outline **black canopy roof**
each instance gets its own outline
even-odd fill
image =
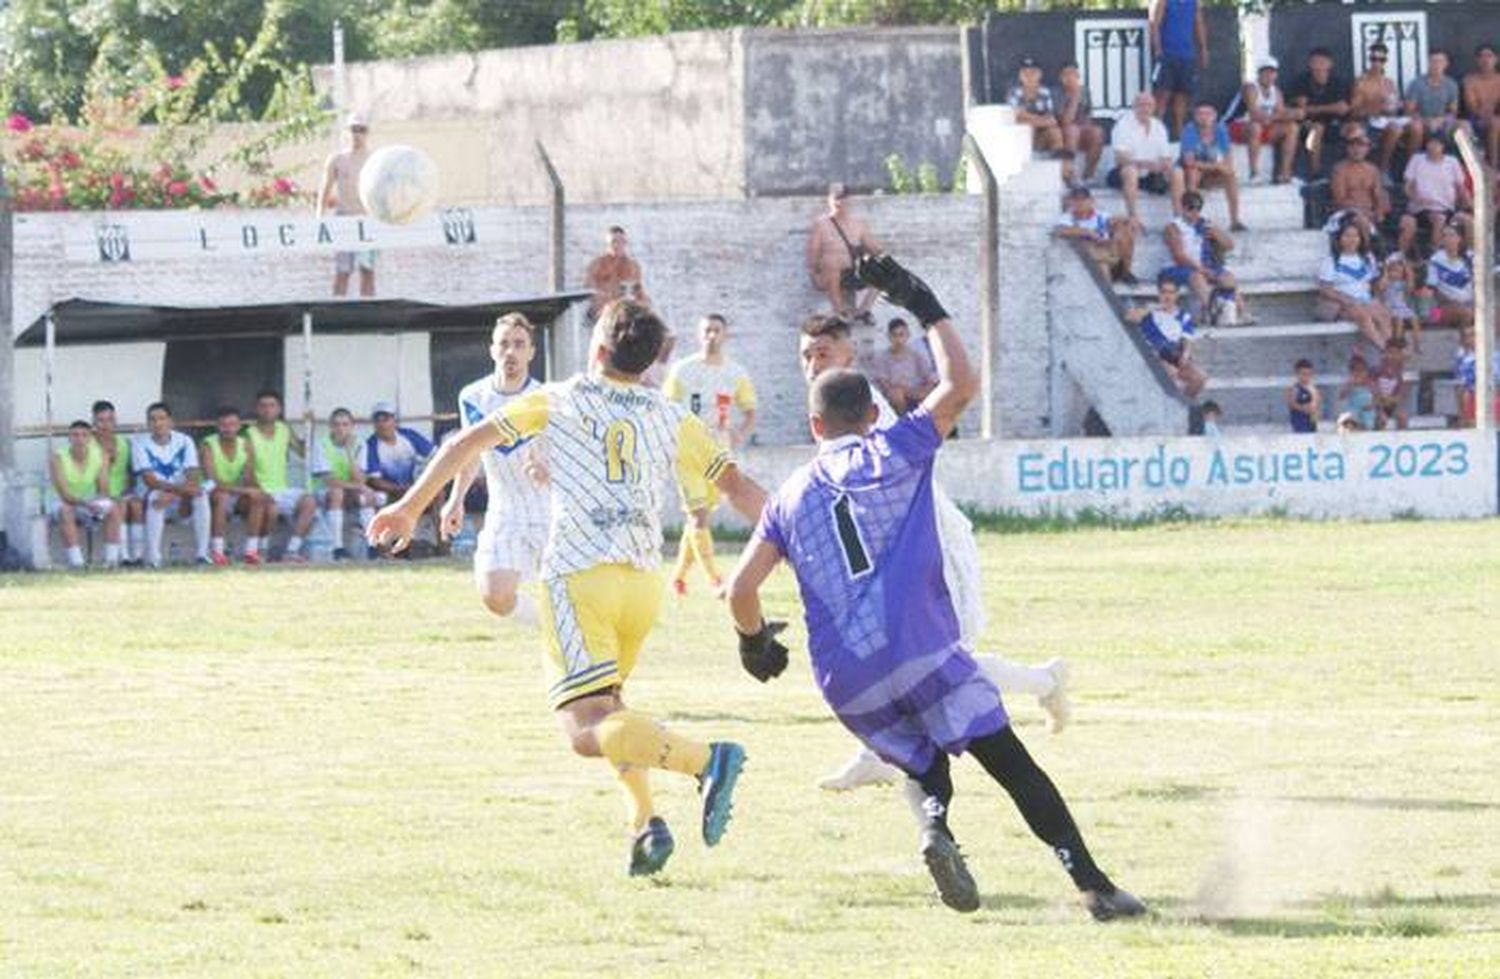
[[[591,295],[586,290],[532,296],[498,298],[484,303],[451,305],[404,299],[335,300],[234,306],[164,306],[68,299],[49,310],[55,321],[55,344],[71,345],[300,334],[303,314],[312,313],[314,330],[319,334],[465,330],[488,327],[503,313],[521,312],[537,325],[550,324],[572,304]],[[46,331],[44,314],[16,337],[16,347],[43,347]]]

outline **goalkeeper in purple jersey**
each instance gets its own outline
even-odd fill
[[[960,339],[929,287],[886,256],[862,260],[857,274],[908,310],[927,328],[941,381],[915,410],[884,429],[874,430],[877,412],[868,380],[853,370],[829,370],[818,377],[809,394],[809,416],[819,455],[794,473],[769,502],[729,586],[729,598],[746,670],[763,682],[784,670],[788,651],[775,637],[782,626],[763,619],[758,589],[781,559],[792,565],[803,601],[814,676],[823,696],[843,724],[867,746],[906,773],[908,797],[921,826],[921,852],[945,905],[968,912],[980,907],[979,892],[946,822],[953,791],[947,755],[970,753],[1010,795],[1033,832],[1052,848],[1080,892],[1085,907],[1099,920],[1143,914],[1144,904],[1114,884],[1094,862],[1060,793],[1015,736],[994,683],[979,669],[963,639],[944,571],[934,506],[933,469],[937,450],[980,385]]]

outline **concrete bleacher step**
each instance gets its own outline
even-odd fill
[[[1266,296],[1293,296],[1306,294],[1310,296],[1316,292],[1316,281],[1311,277],[1273,277],[1262,278],[1240,277],[1238,287],[1247,297]],[[1114,283],[1114,290],[1120,296],[1135,299],[1149,299],[1155,297],[1157,289],[1153,278],[1137,273],[1139,282],[1133,285]]]
[[[1280,421],[1225,423],[1220,426],[1222,434],[1230,436],[1269,435],[1290,434],[1290,424],[1283,407],[1283,413]],[[1450,417],[1440,414],[1409,415],[1408,422],[1408,430],[1439,430],[1449,428]],[[1335,427],[1335,418],[1322,418],[1319,424],[1320,431],[1331,432]]]
[[[1299,191],[1295,185],[1245,187],[1241,188],[1241,219],[1253,232],[1262,231],[1293,231],[1303,229],[1303,204]],[[1155,195],[1143,192],[1140,196],[1139,217],[1148,230],[1159,232],[1172,218],[1171,201],[1167,195]],[[1111,216],[1122,217],[1126,214],[1124,199],[1120,192],[1107,187],[1095,187],[1093,193],[1099,208]],[[1226,197],[1221,189],[1204,192],[1206,216],[1213,222],[1228,226],[1229,220]]]
[[[1283,278],[1292,270],[1301,270],[1301,281],[1312,283],[1323,258],[1327,253],[1327,240],[1320,232],[1282,229],[1254,230],[1234,235],[1235,249],[1227,256],[1227,266],[1242,280]],[[1150,274],[1173,263],[1161,229],[1151,228],[1136,242],[1135,259],[1136,268]]]

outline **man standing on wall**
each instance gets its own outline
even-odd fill
[[[364,116],[355,112],[348,117],[349,147],[330,156],[325,163],[323,180],[316,213],[321,218],[330,206],[337,215],[362,215],[366,213],[358,192],[360,171],[370,156],[368,145],[368,124]],[[336,252],[333,295],[342,296],[347,294],[350,276],[357,266],[359,270],[359,295],[365,298],[375,294],[375,252],[371,250],[354,252]]]
[[[1177,139],[1181,135],[1189,106],[1196,97],[1201,73],[1208,68],[1208,55],[1206,29],[1198,0],[1154,0],[1150,17],[1151,46],[1156,59],[1153,79],[1158,105],[1165,119],[1170,105],[1172,135]]]

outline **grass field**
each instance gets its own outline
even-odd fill
[[[621,804],[603,765],[570,755],[542,702],[535,638],[486,618],[460,566],[31,577],[0,581],[0,976],[631,975],[948,976],[1500,976],[1500,723],[1494,675],[1500,643],[1500,522],[1462,523],[1192,525],[982,537],[991,620],[984,647],[1030,661],[1067,655],[1076,681],[1075,725],[1049,737],[1034,701],[1012,702],[1021,735],[1064,791],[1102,865],[1154,907],[1148,922],[1095,926],[1072,901],[1067,879],[976,765],[961,763],[953,822],[986,898],[977,915],[954,915],[932,897],[905,805],[892,787],[828,797],[812,785],[852,747],[812,689],[804,656],[765,688],[741,675],[724,611],[701,594],[670,610],[629,689],[631,700],[697,737],[741,739],[751,755],[728,837],[707,851],[693,832],[696,799],[686,779],[657,777],[659,803],[679,835],[678,853],[660,881],[627,880]],[[791,610],[790,578],[778,573],[770,608]]]

